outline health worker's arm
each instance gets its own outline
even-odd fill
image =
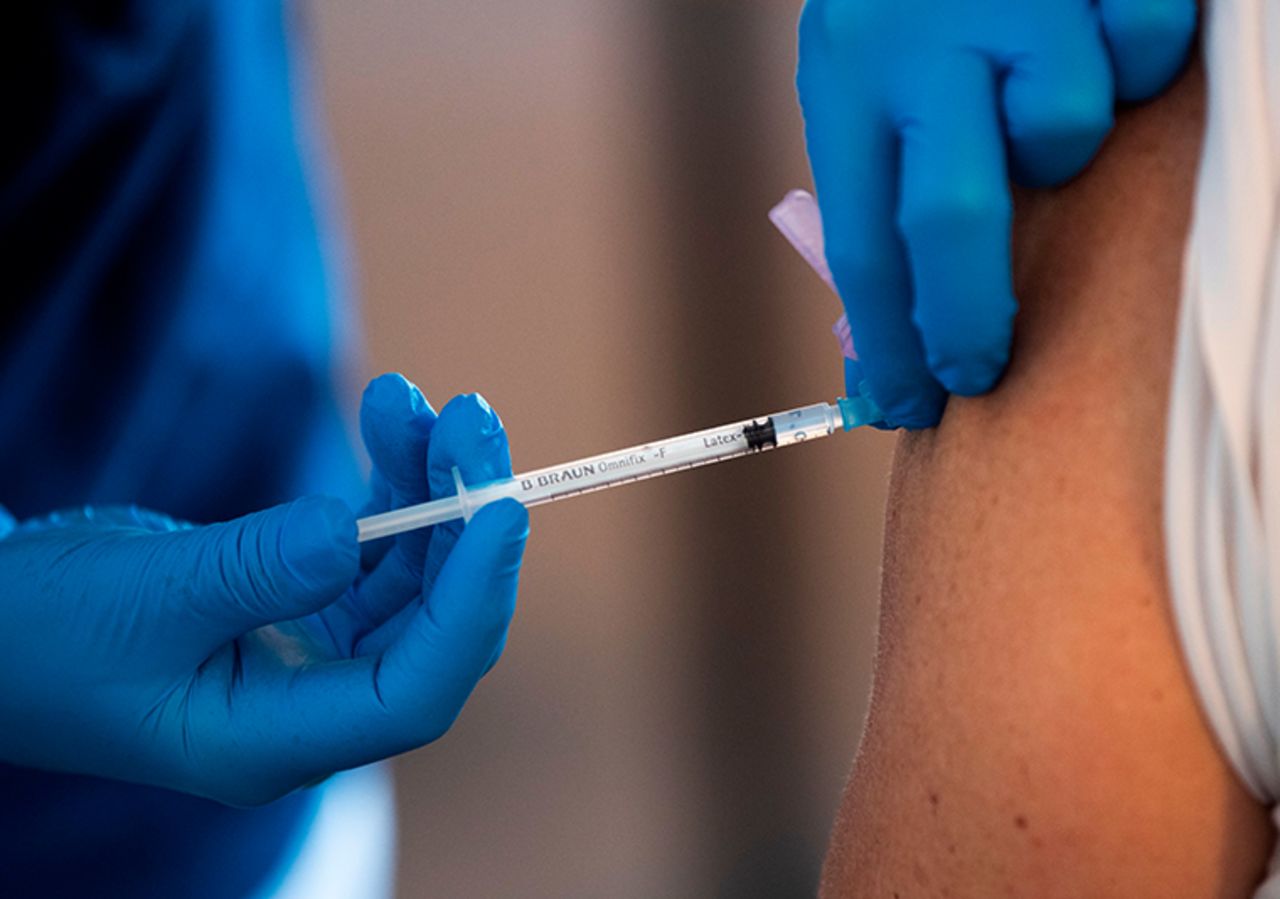
[[[823,887],[824,897],[1024,897],[1093,899],[1247,897],[1265,868],[1273,833],[1265,811],[1250,798],[1218,749],[1194,696],[1170,617],[1161,522],[1163,445],[1181,262],[1202,129],[1203,84],[1197,68],[1154,105],[1122,114],[1111,142],[1085,176],[1065,189],[1019,197],[1015,279],[1023,300],[1009,372],[989,397],[953,400],[937,430],[903,435],[895,461],[888,518],[879,648],[871,713],[829,848]]]
[[[863,379],[890,425],[919,429],[937,424],[949,394],[976,395],[991,389],[1006,368],[1016,307],[1010,260],[1010,174],[1027,185],[1059,184],[1077,174],[1093,157],[1112,125],[1114,103],[1148,98],[1165,87],[1182,66],[1195,31],[1196,0],[807,0],[801,19],[797,84],[804,115],[808,151],[823,219],[828,260],[846,309],[860,361],[845,364],[848,395],[858,395]]]
[[[455,522],[359,548],[354,514],[336,498],[310,497],[223,524],[195,528],[137,508],[83,508],[16,525],[0,525],[0,635],[0,761],[159,785],[240,805],[261,804],[330,774],[421,746],[447,731],[477,682],[499,658],[513,610],[528,521],[526,509],[510,500],[486,506],[463,528]],[[375,466],[373,512],[453,492],[453,467],[472,484],[511,475],[506,435],[496,414],[477,396],[456,397],[437,416],[417,389],[399,376],[383,376],[366,389],[361,415],[362,434]]]

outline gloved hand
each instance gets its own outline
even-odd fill
[[[970,396],[990,390],[1006,366],[1016,305],[1011,285],[1009,168],[1018,180],[1030,186],[1056,184],[1075,175],[1092,157],[1112,125],[1113,101],[1149,98],[1167,85],[1183,64],[1195,30],[1196,0],[808,0],[802,13],[797,84],[805,119],[808,150],[823,219],[828,260],[846,307],[860,361],[845,363],[851,396],[863,378],[891,425],[915,428],[937,424],[948,392]]]
[[[528,520],[524,508],[510,499],[484,507],[465,527],[444,525],[372,546],[362,560],[352,512],[336,498],[310,497],[223,524],[195,528],[137,508],[90,508],[21,524],[0,540],[0,757],[12,763],[160,785],[236,804],[258,804],[329,774],[429,743],[447,730],[477,682],[498,657],[513,609]],[[415,387],[398,376],[384,376],[369,385],[362,407],[362,432],[375,467],[375,510],[454,491],[451,469],[456,464],[469,484],[510,475],[506,436],[496,415],[476,395],[454,399],[437,418]]]

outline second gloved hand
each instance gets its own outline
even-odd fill
[[[1055,184],[1076,174],[1091,159],[1111,126],[1114,100],[1144,100],[1167,85],[1185,60],[1195,30],[1196,0],[808,0],[801,18],[798,80],[808,150],[824,224],[828,261],[846,307],[860,361],[845,364],[849,391],[855,396],[863,377],[891,425],[926,428],[938,422],[948,393],[971,395],[991,389],[1007,363],[1016,305],[1011,284],[1009,166],[1016,178],[1029,185]]]
[[[0,761],[165,786],[237,804],[259,804],[326,775],[420,746],[442,735],[501,650],[512,614],[528,519],[524,508],[510,500],[482,508],[466,527],[444,525],[369,547],[362,558],[351,511],[338,500],[314,496],[223,524],[194,528],[139,509],[86,509],[16,526],[0,542]],[[361,427],[375,466],[375,510],[453,490],[451,470],[456,464],[468,484],[510,475],[509,452],[500,421],[479,397],[458,397],[437,417],[413,385],[388,375],[366,390]]]

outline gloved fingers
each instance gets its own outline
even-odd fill
[[[301,668],[289,679],[285,701],[269,715],[271,729],[260,737],[264,755],[289,773],[272,777],[298,785],[332,772],[368,763],[432,742],[448,730],[493,657],[513,615],[519,568],[528,531],[528,512],[514,500],[504,500],[481,509],[471,521],[441,571],[429,602],[415,604],[413,616],[386,652],[342,662]],[[273,798],[270,785],[261,788],[262,799]],[[251,794],[240,801],[261,801]]]
[[[916,428],[936,425],[945,403],[945,394],[928,370],[920,337],[910,317],[911,286],[903,248],[894,225],[899,170],[896,139],[888,124],[846,102],[837,83],[806,72],[802,64],[800,75],[808,149],[823,220],[827,259],[847,312],[861,367],[872,396],[891,426]],[[849,392],[857,391],[857,384],[848,384]]]
[[[377,688],[384,704],[427,726],[426,734],[419,733],[420,742],[427,742],[447,729],[480,678],[488,670],[505,637],[515,609],[519,572],[529,531],[528,511],[516,500],[504,499],[480,509],[469,523],[440,570],[429,596],[383,656]]]
[[[427,475],[433,497],[453,495],[456,491],[453,469],[457,468],[466,487],[476,487],[492,481],[510,477],[512,472],[507,434],[498,415],[478,393],[454,397],[441,412],[428,453]],[[463,529],[463,521],[456,519],[434,527],[423,570],[424,596],[449,556]]]
[[[480,395],[472,394],[453,398],[442,410],[434,430],[429,452],[428,473],[432,496],[451,495],[455,490],[452,471],[457,466],[465,484],[474,486],[511,476],[511,465],[508,441],[500,419]],[[419,595],[427,596],[438,573],[452,552],[464,527],[461,519],[434,526],[426,561],[414,587]],[[356,644],[353,654],[362,655],[382,652],[396,640],[408,621],[416,614],[415,606],[406,606],[393,614],[383,623],[362,635]],[[383,575],[381,567],[375,575]]]
[[[866,379],[860,362],[856,359],[851,359],[847,357],[842,357],[844,378],[848,396],[853,397],[863,396],[866,385]],[[869,420],[866,424],[878,430],[892,430],[896,427],[883,419]]]
[[[373,380],[366,389],[361,408],[361,434],[372,459],[374,480],[386,483],[387,507],[400,507],[428,500],[427,451],[437,417],[417,387],[398,374],[387,374]],[[387,547],[375,564],[333,609],[325,611],[332,633],[345,653],[353,653],[360,639],[396,613],[420,593],[423,566],[430,537],[428,528],[373,542]]]
[[[389,503],[394,508],[426,501],[429,497],[426,473],[428,447],[437,416],[419,389],[398,373],[383,374],[369,383],[363,395],[360,416],[361,435],[374,467],[385,480],[390,490]],[[430,537],[429,530],[423,529],[399,535],[393,541],[396,552],[403,554],[405,563],[414,568],[420,567],[425,556]]]
[[[968,54],[934,70],[945,91],[924,84],[902,126],[902,185],[897,221],[907,249],[915,295],[913,316],[921,334],[930,371],[949,392],[964,395],[983,394],[995,384],[1007,364],[1016,307],[1011,284],[1011,203],[1005,166],[1005,154],[996,102],[995,76],[985,58]]]
[[[145,556],[149,576],[160,580],[161,589],[155,592],[172,604],[169,612],[176,628],[205,633],[211,647],[263,625],[305,616],[334,602],[355,579],[359,563],[354,516],[345,503],[332,497],[312,496],[220,524],[142,538],[153,542]]]
[[[437,416],[419,389],[399,373],[388,373],[373,379],[364,391],[360,413],[361,435],[373,463],[385,479],[393,494],[408,502],[419,502],[427,499],[427,487],[424,474],[428,442]]]
[[[394,551],[388,553],[375,569],[362,577],[331,607],[323,610],[322,615],[335,650],[340,656],[347,657],[366,654],[370,651],[366,644],[369,637],[400,617],[412,614],[411,604],[420,598],[422,569],[410,567],[404,560],[403,554]]]
[[[417,613],[418,609],[425,600],[420,595],[417,599],[401,607],[381,623],[361,629],[355,634],[350,653],[353,657],[376,656],[386,651],[397,639],[407,624]]]
[[[1112,127],[1114,95],[1112,68],[1101,35],[1100,25],[1089,3],[1064,4],[1055,26],[1021,38],[1022,51],[1011,55],[1005,64],[1002,101],[1013,176],[1021,183],[1031,186],[1055,185],[1075,176],[1093,157]]]
[[[1098,0],[1099,13],[1114,72],[1117,97],[1123,101],[1133,102],[1149,99],[1167,86],[1186,62],[1196,32],[1197,0]]]

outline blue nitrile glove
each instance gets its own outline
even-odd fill
[[[352,512],[338,499],[310,497],[223,524],[195,528],[140,509],[91,508],[21,524],[0,542],[0,760],[164,786],[237,804],[260,804],[323,776],[426,744],[446,732],[479,679],[496,660],[512,615],[528,520],[525,508],[510,499],[482,508],[468,524],[405,535],[361,556]],[[510,473],[507,440],[498,419],[479,396],[457,397],[436,417],[417,390],[398,376],[384,376],[366,390],[361,427],[374,464],[381,502],[369,511],[454,490],[450,469],[457,464],[466,482],[484,482]]]
[[[828,260],[846,307],[860,361],[845,366],[850,396],[863,378],[891,425],[929,427],[939,420],[948,392],[971,396],[991,389],[1006,366],[1016,305],[1011,284],[1009,171],[1027,185],[1052,185],[1074,176],[1092,158],[1113,123],[1113,101],[1147,99],[1167,85],[1183,64],[1195,31],[1196,0],[808,0],[801,17],[798,81],[809,155],[823,218]]]

